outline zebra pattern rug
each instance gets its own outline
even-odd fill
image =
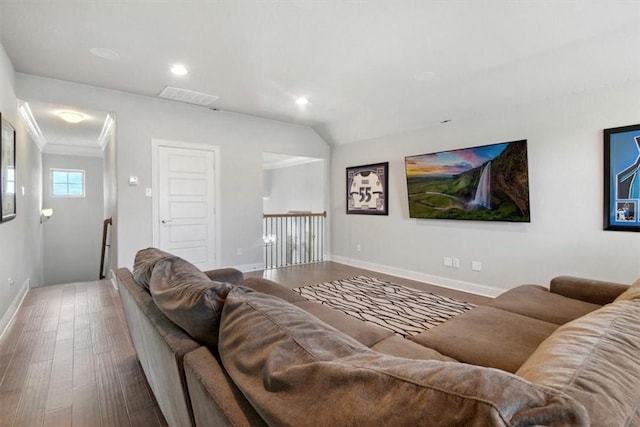
[[[476,306],[473,304],[365,276],[359,276],[348,279],[332,281],[295,288],[292,290],[308,300],[316,301],[342,311],[347,314],[361,320],[375,324],[405,337],[414,335],[438,325],[455,316],[463,313]]]

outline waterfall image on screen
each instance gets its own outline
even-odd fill
[[[405,157],[405,168],[407,183],[410,218],[460,219],[471,220],[530,222],[527,150],[526,140],[516,141]]]

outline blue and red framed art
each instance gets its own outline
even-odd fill
[[[604,130],[604,229],[618,231],[640,231],[640,218],[639,214],[640,204],[640,124],[614,128]]]

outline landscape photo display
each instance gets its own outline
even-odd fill
[[[409,212],[411,218],[455,219],[470,220],[530,222],[527,146],[526,140],[488,145],[405,157],[405,168],[407,181]]]

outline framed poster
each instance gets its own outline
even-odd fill
[[[640,218],[638,214],[640,207],[640,124],[608,129],[604,129],[604,229],[618,231],[640,231]]]
[[[347,214],[359,214],[388,215],[388,162],[352,167],[346,168],[347,176],[346,182],[347,196]]]
[[[16,217],[16,173],[15,142],[15,130],[11,124],[0,115],[1,130],[0,135],[0,186],[1,190],[0,195],[0,205],[2,209],[0,218],[0,222],[11,220]]]

